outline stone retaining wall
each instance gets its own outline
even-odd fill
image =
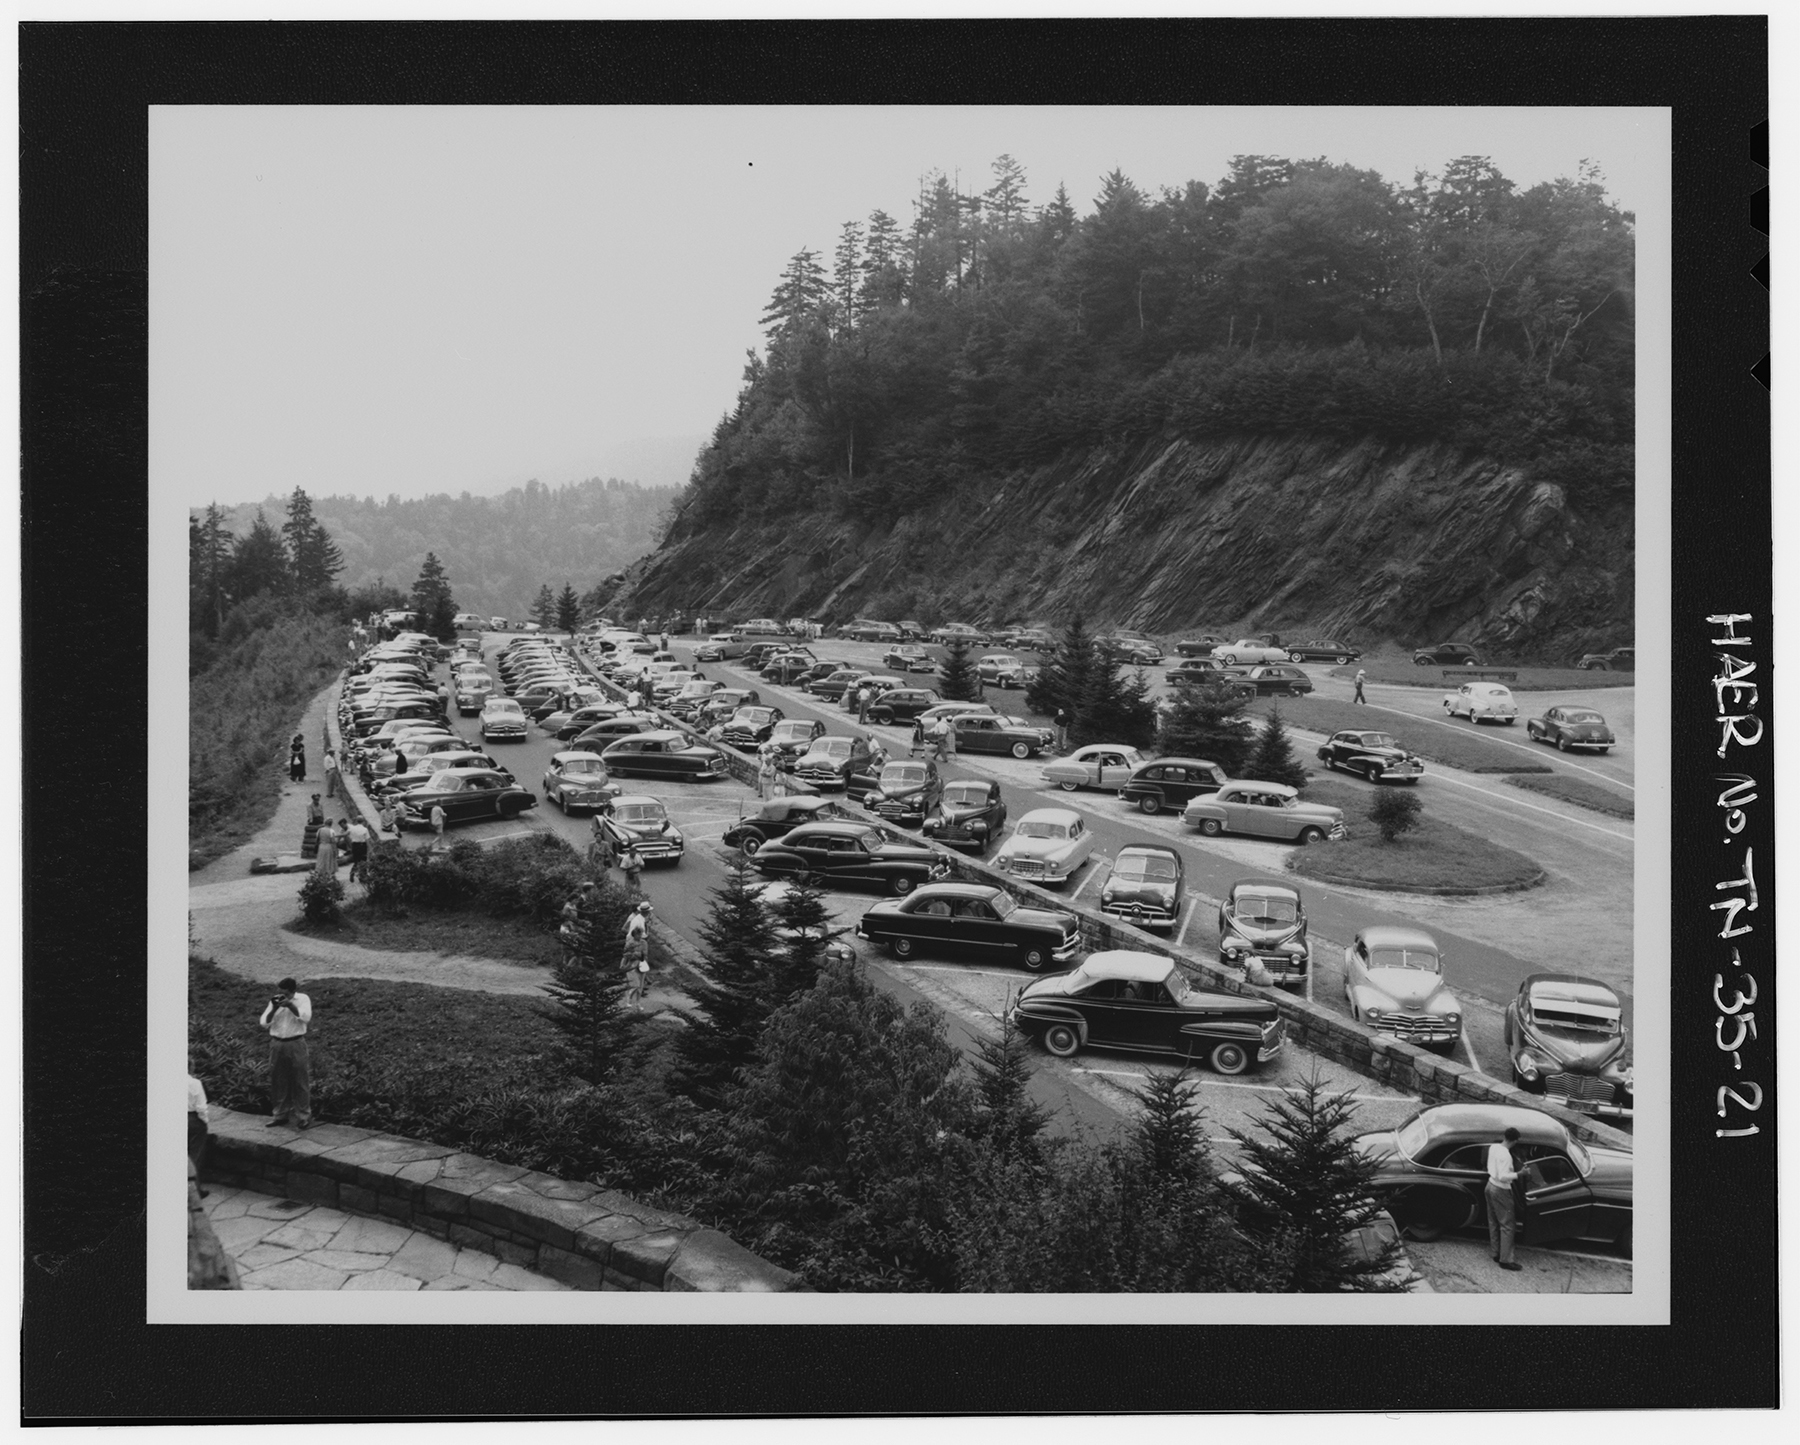
[[[350,1213],[394,1219],[463,1247],[473,1247],[583,1290],[782,1292],[803,1288],[795,1275],[756,1256],[719,1231],[587,1183],[569,1181],[431,1144],[344,1125],[318,1124],[300,1133],[270,1130],[266,1119],[214,1107],[204,1176],[210,1181],[334,1207]]]

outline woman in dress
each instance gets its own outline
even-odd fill
[[[334,879],[336,874],[338,853],[338,835],[331,827],[323,827],[318,832],[318,851],[315,866],[316,876],[328,880]]]

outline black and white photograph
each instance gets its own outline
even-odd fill
[[[1512,1326],[1521,1334],[1680,1325],[1694,1154],[1672,1144],[1674,1095],[1742,1168],[1773,1119],[1768,891],[1765,627],[1724,589],[1684,619],[1678,557],[1707,481],[1677,467],[1678,104],[1495,98],[1252,102],[1160,84],[1154,105],[1121,94],[943,99],[535,99],[149,96],[142,129],[145,668],[146,801],[142,1324],[204,1326]],[[1680,789],[1705,797],[1703,883],[1676,883]],[[1704,1032],[1704,1082],[1678,1085],[1676,1059]]]

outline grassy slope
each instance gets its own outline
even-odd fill
[[[1613,817],[1632,819],[1635,815],[1634,801],[1631,797],[1606,787],[1560,774],[1546,776],[1518,776],[1505,779],[1507,783],[1521,789],[1546,795]]]
[[[1259,699],[1250,710],[1264,714],[1276,705],[1287,724],[1327,735],[1345,728],[1379,729],[1395,737],[1401,744],[1424,759],[1474,773],[1547,773],[1553,770],[1513,750],[1491,744],[1466,723],[1467,734],[1383,712],[1375,713],[1356,704],[1308,697],[1297,699]],[[1322,769],[1309,748],[1307,766]],[[1511,731],[1522,736],[1522,728],[1516,724]]]
[[[1432,818],[1428,799],[1418,827],[1393,844],[1385,843],[1366,814],[1378,791],[1372,786],[1358,787],[1334,777],[1316,776],[1305,788],[1306,799],[1342,808],[1351,837],[1293,851],[1288,866],[1295,874],[1375,889],[1456,890],[1529,886],[1542,878],[1542,869],[1530,858],[1448,823]]]
[[[419,908],[393,914],[364,902],[347,904],[341,926],[312,928],[297,920],[285,925],[289,929],[376,950],[404,952],[426,951],[493,959],[524,967],[552,967],[560,960],[561,950],[555,936],[525,917],[495,918],[475,912],[444,912]]]

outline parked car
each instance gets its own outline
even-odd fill
[[[870,619],[856,619],[840,630],[838,635],[843,639],[870,642],[898,642],[902,636],[901,629],[892,623]]]
[[[1244,676],[1249,672],[1246,667],[1230,667],[1210,657],[1190,657],[1183,660],[1167,671],[1166,678],[1171,684],[1216,682]]]
[[[838,671],[849,669],[849,664],[839,661],[822,661],[814,664],[802,673],[791,679],[789,685],[796,686],[802,691],[810,691],[811,684],[831,676]]]
[[[750,644],[741,634],[733,632],[723,632],[714,634],[695,650],[696,661],[720,661],[741,657],[748,651]]]
[[[869,674],[860,679],[854,686],[847,687],[839,700],[844,712],[853,713],[858,710],[858,695],[866,689],[872,701],[886,692],[904,686],[904,678],[880,674]]]
[[[1561,705],[1549,707],[1541,718],[1527,719],[1527,739],[1553,744],[1562,752],[1574,748],[1590,748],[1601,754],[1607,753],[1616,743],[1616,736],[1601,714],[1591,709]]]
[[[1524,1206],[1518,1217],[1519,1241],[1529,1245],[1574,1238],[1616,1244],[1628,1258],[1632,1249],[1633,1157],[1630,1151],[1585,1143],[1550,1115],[1528,1107],[1474,1103],[1437,1105],[1419,1110],[1396,1129],[1374,1131],[1356,1137],[1356,1151],[1373,1166],[1372,1190],[1411,1238],[1431,1241],[1447,1231],[1486,1229],[1487,1151],[1511,1127],[1520,1133],[1513,1150],[1524,1164]]]
[[[914,888],[934,880],[945,870],[931,849],[889,840],[881,831],[866,824],[833,821],[808,823],[794,828],[781,837],[766,843],[755,853],[754,864],[765,876],[804,875],[826,885],[875,886],[898,895],[910,894]]]
[[[1304,671],[1290,664],[1267,665],[1261,664],[1251,666],[1241,674],[1229,673],[1223,674],[1223,678],[1233,690],[1252,696],[1279,696],[1302,697],[1314,691],[1314,684]]]
[[[727,688],[714,693],[704,702],[695,714],[692,725],[701,731],[728,720],[741,706],[761,706],[760,694],[756,690]]]
[[[1361,775],[1369,781],[1377,783],[1392,779],[1415,785],[1426,769],[1422,760],[1399,744],[1389,733],[1372,730],[1350,729],[1334,733],[1318,750],[1317,755],[1328,770],[1340,770]]]
[[[789,795],[762,802],[754,814],[742,818],[722,835],[724,846],[740,849],[747,857],[756,854],[765,843],[783,836],[795,828],[808,823],[851,819],[851,814],[835,800],[815,796]]]
[[[1066,883],[1087,861],[1094,847],[1094,837],[1080,814],[1066,808],[1035,809],[1022,817],[993,859],[993,866],[1005,873],[1045,885]]]
[[[1041,774],[1043,781],[1071,793],[1083,787],[1110,790],[1116,790],[1124,785],[1134,770],[1144,763],[1143,755],[1135,748],[1120,744],[1094,743],[1081,746],[1069,754],[1046,765]]]
[[[1195,637],[1178,641],[1175,646],[1176,653],[1185,658],[1199,658],[1210,657],[1216,647],[1225,643],[1227,639],[1209,634],[1201,634]]]
[[[784,637],[789,635],[789,628],[771,618],[760,617],[750,619],[736,626],[734,630],[747,637]]]
[[[759,642],[750,646],[741,656],[740,665],[747,670],[758,671],[773,656],[791,650],[792,644],[781,642]]]
[[[904,641],[918,641],[926,638],[926,630],[917,619],[902,619],[896,624]]]
[[[1607,652],[1583,654],[1574,666],[1584,670],[1612,670],[1635,671],[1635,647],[1615,647]]]
[[[377,779],[368,789],[372,797],[396,796],[419,787],[438,772],[453,769],[482,769],[498,773],[509,781],[516,781],[510,771],[498,765],[488,753],[466,749],[434,753],[413,760],[408,772]]]
[[[991,714],[963,713],[952,718],[958,752],[987,752],[1008,754],[1021,760],[1036,756],[1054,740],[1054,731],[1013,718]]]
[[[1349,836],[1340,808],[1300,800],[1294,788],[1270,782],[1242,780],[1226,782],[1216,792],[1191,801],[1181,813],[1183,823],[1209,836],[1230,833],[1307,844],[1329,839],[1338,840]]]
[[[995,712],[990,704],[961,701],[935,703],[917,715],[917,720],[929,732],[941,718],[952,720],[958,717],[977,714],[991,715]]]
[[[804,690],[817,697],[840,703],[847,691],[851,691],[865,678],[872,675],[867,669],[855,668],[844,668],[836,671],[822,679],[815,679],[806,684]]]
[[[1101,891],[1100,912],[1142,929],[1170,932],[1175,928],[1181,908],[1185,882],[1183,861],[1178,851],[1161,845],[1128,844],[1116,854],[1112,871]]]
[[[1165,655],[1161,646],[1146,634],[1132,629],[1116,629],[1095,638],[1095,644],[1102,654],[1110,660],[1133,666],[1145,666],[1160,663]]]
[[[1198,798],[1217,792],[1228,781],[1223,770],[1214,762],[1184,757],[1169,757],[1144,763],[1134,769],[1118,791],[1119,798],[1150,816],[1166,808],[1179,808]]]
[[[1079,947],[1079,922],[1070,914],[1022,905],[1002,888],[967,882],[932,882],[919,888],[908,897],[877,902],[856,925],[856,935],[886,949],[895,958],[905,960],[922,953],[972,956],[977,960],[1015,963],[1033,973],[1073,958]]]
[[[1502,684],[1487,682],[1464,683],[1455,693],[1446,694],[1443,700],[1444,711],[1451,717],[1464,715],[1477,724],[1491,721],[1511,725],[1516,722],[1518,709],[1509,688]]]
[[[1463,1022],[1461,1005],[1442,980],[1443,961],[1437,941],[1424,930],[1396,925],[1376,925],[1359,931],[1345,953],[1345,994],[1353,1020],[1385,1033],[1443,1054],[1451,1054],[1460,1040]]]
[[[952,622],[939,627],[929,634],[930,640],[946,646],[956,642],[961,642],[973,647],[986,646],[989,638],[983,631],[968,624],[959,622]]]
[[[465,717],[478,714],[488,697],[495,689],[495,680],[484,672],[465,670],[457,675],[453,688],[454,697],[460,715]]]
[[[810,651],[799,650],[775,654],[766,661],[760,670],[760,676],[778,685],[789,685],[809,673],[817,660]]]
[[[1218,911],[1219,954],[1222,966],[1244,971],[1250,982],[1305,991],[1311,972],[1311,954],[1306,913],[1298,890],[1288,884],[1262,880],[1243,880],[1232,883]]]
[[[567,815],[573,815],[578,810],[595,811],[621,792],[618,785],[611,782],[605,764],[599,756],[584,750],[571,750],[555,753],[541,781],[541,792],[546,799],[554,803]]]
[[[1524,1091],[1545,1095],[1570,1110],[1615,1118],[1634,1117],[1634,1081],[1620,999],[1610,987],[1596,980],[1565,973],[1535,973],[1524,979],[1506,1009],[1503,1034],[1510,1058],[1514,1085]]]
[[[685,854],[685,837],[669,816],[665,805],[654,796],[638,794],[620,794],[607,800],[597,815],[601,830],[616,849],[623,850],[628,844],[647,862],[666,862],[676,866]]]
[[[605,749],[621,738],[665,730],[664,721],[653,714],[623,712],[594,724],[569,742],[569,750],[603,754]]]
[[[807,752],[797,759],[793,771],[796,777],[823,791],[848,791],[853,796],[861,796],[874,786],[869,740],[860,736],[825,735],[816,738]],[[852,790],[853,782],[859,784]]]
[[[1359,659],[1362,655],[1360,650],[1334,640],[1313,640],[1305,642],[1291,643],[1286,647],[1288,660],[1295,663],[1310,661],[1329,662],[1342,666]]]
[[[537,804],[537,797],[497,771],[477,769],[447,769],[437,773],[420,786],[401,795],[397,819],[402,827],[430,828],[432,809],[442,807],[448,824],[478,821],[489,818],[512,818]]]
[[[1473,645],[1458,643],[1444,643],[1417,650],[1412,654],[1415,665],[1425,666],[1434,665],[1482,666],[1481,658]]]
[[[1226,666],[1285,663],[1288,651],[1277,643],[1267,643],[1251,638],[1214,646],[1211,655]]]
[[[1027,666],[1021,659],[1011,653],[988,654],[980,658],[977,664],[978,676],[983,684],[1010,690],[1025,687],[1037,678],[1039,669]]]
[[[868,715],[869,722],[885,725],[911,721],[939,704],[941,700],[936,692],[929,689],[903,687],[888,690],[871,704]]]
[[[924,833],[930,839],[946,846],[980,854],[1001,836],[1007,816],[1007,809],[998,784],[988,780],[954,779],[945,784],[935,810],[924,819]]]
[[[938,664],[936,658],[921,645],[901,643],[890,647],[882,658],[882,666],[900,673],[935,672]]]
[[[1037,628],[1024,628],[1007,632],[999,640],[1002,646],[1012,649],[1033,651],[1041,654],[1053,650],[1056,645],[1056,640],[1048,631]]]
[[[713,749],[690,743],[685,735],[675,731],[651,731],[620,738],[604,749],[601,755],[609,771],[617,776],[642,776],[678,781],[717,781],[725,776],[724,758]]]
[[[775,725],[783,720],[784,714],[780,708],[758,706],[739,707],[722,726],[719,740],[742,751],[751,751],[770,739]]]
[[[559,740],[566,741],[581,735],[596,723],[618,716],[626,710],[622,704],[602,701],[579,708],[570,713],[554,731],[554,736]]]
[[[480,713],[478,727],[481,739],[485,742],[503,739],[514,741],[524,741],[527,731],[527,720],[521,704],[517,700],[500,697],[490,697],[484,704]]]
[[[1111,950],[1093,953],[1074,970],[1027,984],[1012,1008],[1016,1025],[1057,1057],[1070,1057],[1086,1046],[1174,1056],[1190,1062],[1206,1062],[1220,1074],[1237,1075],[1276,1056],[1283,1045],[1286,1027],[1274,1002],[1254,997],[1193,989],[1172,958],[1141,951]]]
[[[778,767],[783,771],[791,771],[798,758],[806,753],[817,738],[825,735],[825,724],[817,719],[791,718],[777,722],[771,730],[767,741],[777,749]]]
[[[886,822],[903,827],[921,827],[928,813],[936,807],[943,793],[943,780],[934,761],[927,758],[895,760],[884,765],[877,776],[875,788],[864,795],[862,805]]]

